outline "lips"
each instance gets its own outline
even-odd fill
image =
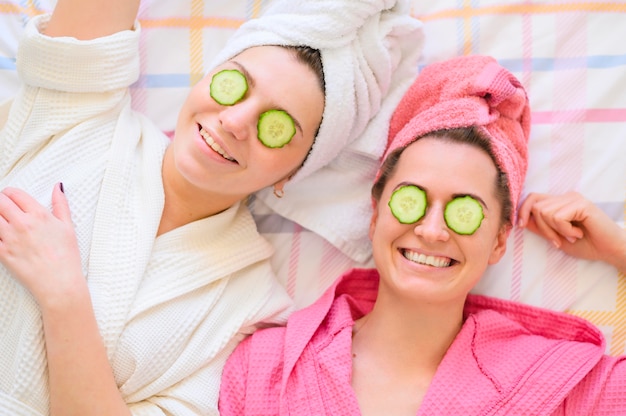
[[[200,127],[200,134],[209,147],[221,156],[226,160],[232,162],[236,162],[236,160],[231,156],[217,143],[214,140],[208,132],[203,129],[205,128]]]

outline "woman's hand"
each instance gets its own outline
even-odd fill
[[[130,413],[117,387],[98,328],[86,280],[82,273],[80,254],[68,204],[60,184],[53,188],[51,212],[24,191],[14,188],[6,188],[0,192],[0,262],[33,294],[41,309],[46,348],[50,394],[50,415],[126,415]]]
[[[82,289],[86,282],[82,272],[80,254],[68,204],[60,184],[53,188],[52,199],[52,213],[24,191],[14,188],[6,188],[0,192],[0,261],[12,274],[23,285],[30,291],[43,309],[47,301],[51,302],[78,288]]]
[[[577,192],[569,192],[562,195],[551,195],[535,193],[531,193],[522,204],[519,211],[518,226],[524,227],[550,241],[558,248],[568,254],[579,258],[604,261],[615,266],[622,272],[626,272],[626,230],[623,229],[597,206]]]

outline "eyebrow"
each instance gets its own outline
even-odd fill
[[[247,69],[242,64],[237,61],[233,59],[233,60],[229,61],[238,68],[244,75],[246,79],[252,87],[256,86],[255,80]],[[296,128],[300,130],[301,134],[304,135],[302,127],[299,121],[289,112],[287,112],[294,122]]]
[[[236,66],[244,75],[247,81],[248,81],[251,86],[255,86],[256,85],[255,80],[247,69],[240,63],[235,60],[231,60],[230,62]]]
[[[460,198],[467,196],[468,196],[476,200],[480,203],[488,210],[489,208],[485,201],[477,195],[470,193],[462,193],[460,194],[453,194],[453,199]]]

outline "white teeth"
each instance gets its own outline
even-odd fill
[[[435,267],[448,267],[451,262],[450,258],[430,256],[425,255],[406,250],[404,250],[403,253],[404,257],[413,262],[414,262]]]
[[[216,152],[226,159],[226,160],[233,161],[235,160],[227,154],[212,138],[205,130],[201,128],[200,133],[203,138],[208,145]]]

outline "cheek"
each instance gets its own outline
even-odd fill
[[[289,178],[295,173],[300,166],[299,157],[300,153],[288,152],[267,148],[256,138],[251,138],[257,142],[259,147],[254,147],[253,154],[254,154],[248,167],[253,173],[257,183],[263,183],[265,187]]]
[[[506,241],[503,242],[499,234],[491,229],[485,233],[484,237],[476,241],[472,241],[469,246],[476,258],[482,258],[488,264],[493,264],[499,261],[504,253],[504,249],[506,248]]]
[[[309,147],[299,142],[297,145],[280,149],[272,149],[264,148],[264,162],[270,170],[276,170],[281,176],[290,175],[296,172],[302,165],[309,151]],[[259,140],[255,138],[260,145],[263,146]]]
[[[409,226],[398,222],[396,218],[390,213],[388,207],[386,205],[380,205],[370,225],[370,239],[374,242],[387,245],[392,244],[394,240],[407,232]]]
[[[209,88],[210,82],[206,82],[206,77],[198,83],[191,89],[185,102],[184,106],[191,109],[207,107],[213,105],[217,106],[218,105],[211,97],[209,92]]]

